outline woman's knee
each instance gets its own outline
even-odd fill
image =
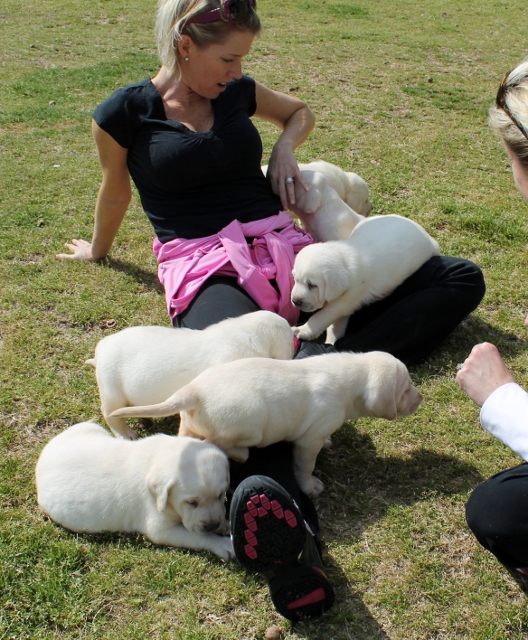
[[[511,469],[499,473],[477,486],[471,495],[466,505],[466,522],[478,539],[484,538],[497,540],[501,538],[509,537],[519,531],[528,529],[528,465],[520,465]]]
[[[486,291],[486,286],[483,272],[478,265],[468,260],[464,260],[464,265],[461,266],[462,278],[472,287],[473,297],[477,305],[483,298]]]
[[[451,283],[460,293],[461,301],[472,310],[480,303],[484,296],[486,291],[486,286],[483,273],[479,266],[470,260],[455,258],[443,258],[448,261],[445,276],[446,280]]]
[[[489,493],[487,483],[491,482],[488,480],[475,488],[468,501],[465,508],[465,515],[468,526],[475,536],[480,539],[485,535],[492,533],[496,519],[494,512],[494,501],[488,502],[487,499]]]

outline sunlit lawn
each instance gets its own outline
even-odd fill
[[[483,304],[426,364],[411,371],[426,400],[414,416],[392,422],[364,419],[344,427],[336,436],[333,450],[321,452],[316,469],[327,488],[317,501],[326,546],[325,560],[338,597],[334,609],[322,619],[293,627],[273,611],[264,581],[206,554],[155,547],[141,536],[77,536],[47,521],[37,508],[33,475],[38,454],[49,438],[75,422],[93,418],[102,421],[93,369],[84,365],[101,336],[137,324],[168,324],[151,248],[152,232],[135,197],[110,259],[102,264],[61,263],[53,257],[71,237],[90,238],[100,172],[90,131],[90,113],[115,89],[157,72],[153,31],[155,2],[94,0],[34,1],[4,0],[0,9],[0,249],[0,414],[3,454],[0,459],[0,638],[261,638],[271,623],[281,626],[285,638],[495,639],[528,637],[527,603],[511,578],[467,533],[463,505],[476,483],[519,460],[478,426],[478,410],[455,385],[456,366],[479,340],[495,341],[521,382],[528,382],[525,332],[527,207],[515,189],[500,142],[486,129],[487,111],[503,74],[527,54],[525,1],[420,0],[334,1],[260,0],[259,11],[266,27],[246,62],[246,72],[273,89],[297,94],[312,106],[319,124],[297,156],[300,161],[322,158],[359,173],[370,184],[375,213],[399,213],[417,220],[438,240],[444,253],[473,259],[483,268],[489,288]],[[259,123],[268,155],[278,132],[270,125]],[[157,426],[173,434],[175,423],[167,419]]]

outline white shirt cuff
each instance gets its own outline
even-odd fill
[[[525,460],[528,460],[528,394],[516,383],[512,382],[498,387],[487,399],[480,410],[480,422],[484,428]]]

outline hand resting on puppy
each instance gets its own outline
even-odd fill
[[[321,160],[303,164],[299,164],[299,168],[304,177],[304,171],[314,171],[322,173],[326,178],[328,186],[336,191],[340,199],[346,203],[353,211],[362,216],[368,216],[373,208],[369,198],[369,188],[366,182],[357,174],[353,172],[347,172],[334,164]]]
[[[316,242],[325,242],[331,240],[344,240],[348,238],[357,224],[366,218],[358,214],[345,203],[334,189],[330,187],[324,174],[317,171],[310,171],[304,170],[302,174],[310,189],[307,193],[302,186],[296,183],[295,188],[296,203],[290,207],[292,211],[299,220],[303,229],[309,233]]]
[[[228,532],[229,526],[225,518],[225,494],[229,484],[229,470],[227,456],[215,446],[196,439],[171,436],[161,434],[134,441],[115,438],[101,426],[88,421],[71,427],[52,439],[42,451],[36,467],[36,480],[39,506],[52,520],[75,532],[139,532],[156,544],[191,549],[207,549],[227,561],[233,554]]]
[[[225,320],[202,330],[149,326],[132,327],[106,337],[97,344],[94,358],[86,361],[96,367],[96,375],[101,399],[102,413],[115,435],[133,439],[137,437],[136,432],[129,428],[124,420],[110,415],[115,410],[128,405],[142,405],[162,402],[208,367],[238,359],[250,357],[265,357],[281,359],[291,359],[293,355],[293,331],[285,319],[269,311],[258,311],[238,317]]]
[[[298,360],[284,361],[256,358],[240,360],[208,369],[166,401],[157,405],[119,409],[112,415],[122,417],[154,417],[181,414],[180,434],[202,438],[217,445],[235,460],[246,461],[249,447],[265,447],[282,440],[294,442],[294,472],[300,487],[305,493],[318,494],[323,490],[323,483],[312,475],[316,459],[327,438],[347,420],[368,416],[390,419],[413,413],[421,401],[421,393],[412,385],[406,366],[387,352],[371,352],[366,354],[336,353]]]
[[[369,198],[369,189],[367,184],[358,174],[351,172],[346,172],[339,167],[331,163],[320,160],[304,164],[299,163],[298,167],[306,184],[311,190],[311,186],[308,180],[305,172],[317,172],[324,175],[326,179],[326,183],[348,207],[361,216],[368,216],[373,208]],[[307,193],[307,189],[302,185],[295,184],[295,201],[294,205],[298,204],[298,199]],[[263,165],[261,168],[264,175],[267,175],[268,165]],[[295,205],[292,209],[296,211]],[[324,199],[321,203],[325,204]]]
[[[356,226],[348,240],[313,244],[304,248],[297,254],[294,264],[293,275],[295,283],[291,295],[292,303],[304,312],[315,312],[304,325],[294,328],[295,335],[302,340],[313,340],[328,328],[327,341],[332,342],[344,335],[349,316],[362,306],[385,297],[433,256],[441,254],[438,243],[419,225],[413,221],[397,215],[367,217]]]

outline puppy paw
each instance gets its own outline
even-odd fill
[[[323,445],[323,449],[328,449],[332,448],[333,444],[331,437],[328,437],[325,441]]]
[[[223,560],[227,562],[235,558],[233,547],[229,536],[217,536],[217,541],[215,541],[214,548],[211,550]]]
[[[315,496],[320,494],[323,490],[324,486],[323,482],[316,477],[315,476],[311,476],[308,482],[301,486],[302,490],[309,495]]]
[[[127,440],[134,440],[138,439],[138,435],[137,432],[127,427],[127,431],[121,430],[118,432],[114,432],[114,435],[119,438],[121,438]]]
[[[104,414],[105,419],[110,427],[110,428],[113,433],[117,438],[121,438],[129,440],[134,440],[138,438],[138,434],[132,429],[128,427],[125,420],[117,418],[113,418],[108,411],[105,411]]]
[[[299,327],[293,327],[294,336],[301,340],[310,341],[316,337],[306,324]]]

